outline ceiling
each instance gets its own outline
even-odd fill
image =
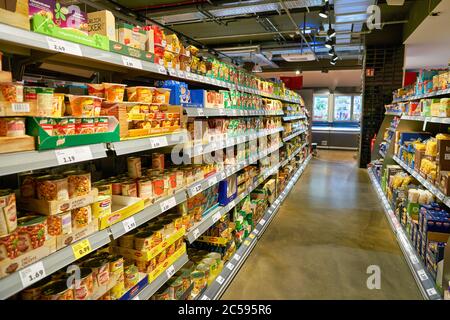
[[[450,58],[450,37],[449,33],[450,27],[450,0],[440,2],[433,11],[440,14],[436,16],[429,15],[405,41],[405,69],[410,70],[416,70],[425,66],[437,68],[449,66]]]

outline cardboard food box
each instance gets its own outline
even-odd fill
[[[439,170],[445,171],[449,171],[450,169],[450,140],[438,140],[437,147],[438,156],[437,157],[438,166]]]
[[[109,40],[113,41],[117,41],[117,37],[115,27],[115,17],[110,11],[106,10],[101,10],[103,11],[99,11],[88,13],[87,18],[88,16],[88,22],[89,30],[88,28],[89,35],[99,34],[108,37]]]
[[[120,300],[132,300],[143,288],[147,286],[148,282],[148,277],[146,273],[139,273],[139,282],[134,286],[126,291],[119,299]]]
[[[73,229],[71,234],[56,236],[56,250],[59,250],[69,245],[98,231],[98,223],[97,219],[93,219],[93,220],[90,224],[85,227],[77,229]]]
[[[0,22],[6,24],[16,27],[28,30],[30,29],[30,25],[28,16],[29,6],[29,0],[0,0]]]
[[[205,108],[224,108],[224,98],[223,93],[214,91],[210,91],[201,89],[195,89],[190,91],[192,105],[200,104]]]
[[[8,275],[24,268],[44,258],[52,253],[56,251],[56,239],[50,238],[45,241],[44,245],[40,247],[25,253],[21,255],[16,258],[12,259],[7,258],[0,261],[0,278]]]
[[[438,187],[446,196],[450,196],[450,171],[441,171],[439,172],[438,181]]]
[[[420,168],[421,162],[425,155],[425,151],[423,150],[416,150],[414,156],[414,170],[418,172],[420,171]]]
[[[145,30],[146,34],[146,37],[145,50],[149,52],[154,54],[155,50],[154,45],[155,47],[154,38],[154,30],[152,29],[148,29],[150,30]]]
[[[146,40],[146,32],[140,28],[134,26],[130,24],[125,23],[121,23],[117,25],[117,38],[118,42],[127,46],[144,51],[146,50],[145,46]]]
[[[114,41],[109,41],[109,51],[124,55],[143,60],[150,62],[154,62],[154,53],[147,51],[128,46],[122,43]]]
[[[16,117],[27,116],[36,116],[38,113],[37,103],[35,102],[23,102],[17,103],[5,101],[0,101],[0,116]]]
[[[172,234],[172,235],[150,250],[143,251],[120,247],[112,247],[114,253],[121,255],[129,259],[139,261],[149,261],[155,257],[185,235],[185,229],[181,227],[181,229]]]
[[[120,141],[119,124],[115,117],[108,117],[108,132],[103,132],[84,134],[62,135],[50,135],[48,131],[43,128],[42,123],[43,121],[48,122],[47,120],[51,120],[54,118],[40,117],[29,117],[27,120],[27,134],[31,136],[37,137],[36,142],[36,150],[46,150],[78,146],[94,144]],[[73,118],[72,116],[67,118]]]
[[[182,247],[169,257],[162,263],[153,270],[152,272],[148,274],[148,278],[150,284],[152,282],[160,275],[184,254],[186,253],[186,245],[187,244],[183,243]]]
[[[0,137],[0,144],[2,147],[0,150],[0,154],[13,152],[30,151],[35,150],[35,138],[30,136],[21,136],[19,137]]]
[[[18,208],[29,211],[36,212],[46,215],[52,215],[61,213],[92,204],[95,200],[98,194],[98,190],[94,187],[89,194],[84,196],[75,197],[68,200],[60,200],[50,201],[34,199],[27,199],[18,197],[17,202]]]
[[[111,214],[99,218],[99,230],[102,230],[133,215],[143,210],[144,208],[144,200],[139,198],[114,195],[112,197],[112,210]]]

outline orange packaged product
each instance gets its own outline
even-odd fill
[[[24,97],[23,90],[24,92],[24,87],[22,83],[11,83],[5,82],[1,83],[0,81],[0,101],[15,102],[22,102],[24,101]]]
[[[105,89],[105,98],[107,102],[123,102],[124,98],[124,94],[126,85],[110,83],[104,83]]]
[[[128,101],[135,102],[152,103],[153,99],[153,90],[156,88],[150,87],[139,86],[135,87],[127,87],[127,93]]]
[[[156,88],[154,92],[153,93],[153,103],[164,104],[169,104],[170,96],[170,89],[162,88]]]
[[[67,110],[68,114],[79,117],[96,117],[100,116],[101,107],[102,99],[94,96],[83,96],[69,95],[69,107]]]
[[[92,84],[88,83],[87,85],[88,89],[88,92],[90,96],[96,96],[100,98],[105,98],[105,87],[103,83],[101,84]]]

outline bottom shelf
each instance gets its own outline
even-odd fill
[[[382,203],[383,208],[387,219],[397,239],[397,241],[410,268],[414,278],[424,298],[431,300],[440,300],[442,298],[438,291],[434,281],[421,261],[409,239],[408,235],[402,227],[394,213],[386,197],[381,188],[380,184],[371,169],[368,169],[368,173],[375,190]]]
[[[304,171],[311,158],[311,155],[309,155],[288,183],[284,190],[269,208],[248,237],[225,265],[222,272],[217,277],[213,283],[201,294],[197,296],[197,299],[202,300],[215,300],[221,297],[236,275],[256,245],[258,240],[262,235],[274,217],[276,212],[278,211],[282,203],[288,194]]]

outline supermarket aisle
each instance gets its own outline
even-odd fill
[[[311,161],[307,169],[291,192],[264,235],[224,295],[222,299],[421,299],[420,293],[391,231],[365,170],[359,169],[356,164],[353,152],[319,150],[319,158]],[[369,290],[366,284],[368,276],[367,267],[371,265],[378,265],[381,270],[381,290]]]

